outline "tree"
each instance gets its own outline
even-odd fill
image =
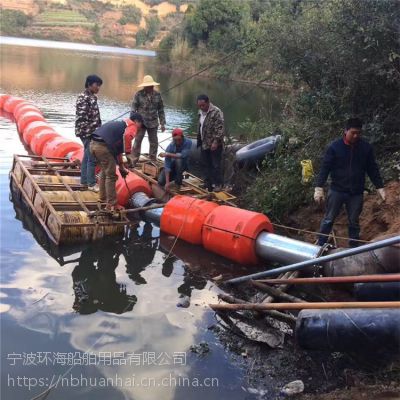
[[[137,7],[133,5],[129,5],[127,6],[123,6],[122,9],[122,13],[123,13],[122,17],[118,21],[121,25],[125,25],[129,23],[136,24],[136,25],[140,23],[142,17],[142,13],[140,9]]]
[[[0,9],[0,22],[1,34],[9,34],[11,35],[16,34],[20,34],[23,28],[27,26],[30,20],[30,19],[27,15],[20,11],[14,10],[4,9]]]
[[[231,0],[221,0],[217,1],[211,0],[200,0],[199,4],[194,8],[192,12],[187,13],[186,22],[186,34],[191,43],[195,45],[200,41],[206,42],[211,48],[229,51],[238,46],[241,42],[246,25],[250,19],[250,10],[247,1]]]
[[[153,15],[155,16],[147,16],[146,19],[146,34],[147,40],[152,41],[154,40],[159,29],[160,24],[160,20],[157,15]]]
[[[333,0],[322,2],[300,1],[286,2],[272,8],[263,14],[260,23],[260,35],[258,40],[266,45],[259,48],[259,57],[268,57],[272,62],[275,70],[287,73],[295,84],[300,85],[306,83],[306,88],[297,96],[296,107],[297,112],[303,115],[312,115],[324,121],[341,121],[351,115],[358,115],[368,123],[367,128],[374,140],[393,139],[393,133],[400,131],[399,95],[400,87],[400,45],[398,39],[398,28],[400,12],[397,0]]]

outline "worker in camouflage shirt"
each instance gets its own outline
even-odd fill
[[[96,192],[98,192],[100,188],[96,184],[95,171],[96,161],[90,152],[90,143],[92,134],[97,128],[101,126],[101,121],[100,114],[97,102],[97,94],[103,82],[101,78],[95,75],[90,75],[86,78],[85,89],[77,98],[76,107],[75,132],[77,137],[81,138],[84,148],[84,153],[81,168],[81,185],[87,185],[89,190]]]
[[[142,140],[147,130],[147,132],[150,145],[149,153],[151,158],[155,159],[158,148],[158,139],[157,135],[158,125],[160,124],[162,133],[165,131],[165,123],[166,125],[163,101],[160,93],[154,90],[154,86],[159,86],[159,83],[155,82],[149,74],[144,77],[142,84],[137,87],[142,88],[135,94],[133,100],[131,110],[138,113],[143,117],[144,123],[142,127],[138,132],[135,138],[132,159],[132,164],[135,165],[140,157]]]
[[[197,104],[199,111],[199,116],[197,140],[197,147],[201,147],[201,157],[205,179],[205,185],[209,191],[220,191],[222,188],[222,170],[221,166],[224,141],[224,119],[222,111],[217,107],[211,103],[207,95],[203,94],[198,96],[197,100]]]

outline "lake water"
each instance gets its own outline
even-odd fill
[[[206,304],[216,301],[218,290],[209,279],[215,275],[243,272],[240,268],[195,246],[178,242],[167,259],[173,241],[160,233],[157,227],[142,223],[126,232],[125,236],[77,248],[55,248],[49,245],[38,225],[19,204],[10,202],[8,174],[11,167],[13,154],[26,154],[27,150],[19,139],[15,126],[11,121],[0,117],[1,253],[1,397],[8,400],[33,399],[52,384],[56,384],[46,398],[60,400],[69,399],[205,399],[250,399],[255,397],[243,391],[247,384],[240,362],[222,346],[209,327],[217,322]],[[20,96],[35,103],[44,113],[49,123],[65,136],[74,139],[74,111],[76,97],[82,89],[85,76],[91,73],[100,75],[105,80],[98,98],[103,121],[109,120],[128,110],[130,101],[137,85],[145,74],[150,74],[161,83],[161,92],[177,83],[182,77],[159,72],[154,57],[96,52],[62,48],[51,48],[5,45],[1,44],[1,92]],[[246,118],[255,119],[261,114],[277,117],[280,107],[279,96],[272,92],[256,88],[248,97],[240,97],[250,89],[245,85],[196,78],[164,94],[168,131],[159,138],[166,139],[175,125],[192,132],[196,123],[195,97],[198,93],[207,92],[213,101],[224,110],[228,129],[233,134],[243,133],[237,124]],[[189,349],[203,341],[208,343],[210,351],[201,356]],[[176,307],[179,302],[191,302],[187,308]]]

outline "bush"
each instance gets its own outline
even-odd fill
[[[30,17],[29,17],[22,12],[21,11],[5,9],[0,8],[0,22],[1,34],[12,35],[18,34],[22,33],[23,28],[27,26],[30,21]]]
[[[136,34],[136,46],[140,46],[145,44],[146,42],[147,37],[147,33],[145,29],[141,28],[143,29],[139,29]]]
[[[145,18],[146,22],[146,30],[147,40],[152,41],[154,40],[159,29],[160,24],[160,20],[157,16],[151,15],[153,16],[148,16]]]
[[[130,6],[123,6],[121,10],[123,14],[123,15],[118,21],[121,25],[125,25],[129,23],[139,25],[142,17],[142,13],[141,10],[137,7],[133,5]]]
[[[178,62],[187,59],[190,54],[191,50],[188,43],[186,39],[179,38],[173,45],[173,46],[170,53],[173,60]]]

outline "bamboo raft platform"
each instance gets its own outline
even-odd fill
[[[94,241],[109,236],[124,234],[125,227],[137,223],[128,218],[128,214],[141,210],[129,209],[119,213],[117,217],[104,210],[105,204],[99,202],[99,194],[88,190],[86,186],[80,184],[80,165],[65,158],[59,158],[30,155],[14,155],[10,178],[11,190],[15,198],[22,201],[34,215],[52,242],[57,245],[80,243]],[[172,197],[178,194],[202,198],[231,205],[236,198],[227,192],[211,193],[201,187],[203,181],[191,173],[185,173],[183,184],[180,189],[172,188],[168,194],[157,184],[158,175],[164,166],[161,160],[153,161],[146,156],[142,156],[137,166],[132,171],[147,181],[151,186],[157,199],[162,202],[166,202]]]
[[[10,173],[11,189],[16,196],[31,210],[53,243],[58,245],[92,241],[108,236],[124,233],[124,227],[132,222],[124,214],[117,220],[100,209],[104,205],[99,202],[98,194],[87,190],[87,187],[80,184],[80,166],[64,158],[51,158],[29,155],[14,155],[12,168]]]

